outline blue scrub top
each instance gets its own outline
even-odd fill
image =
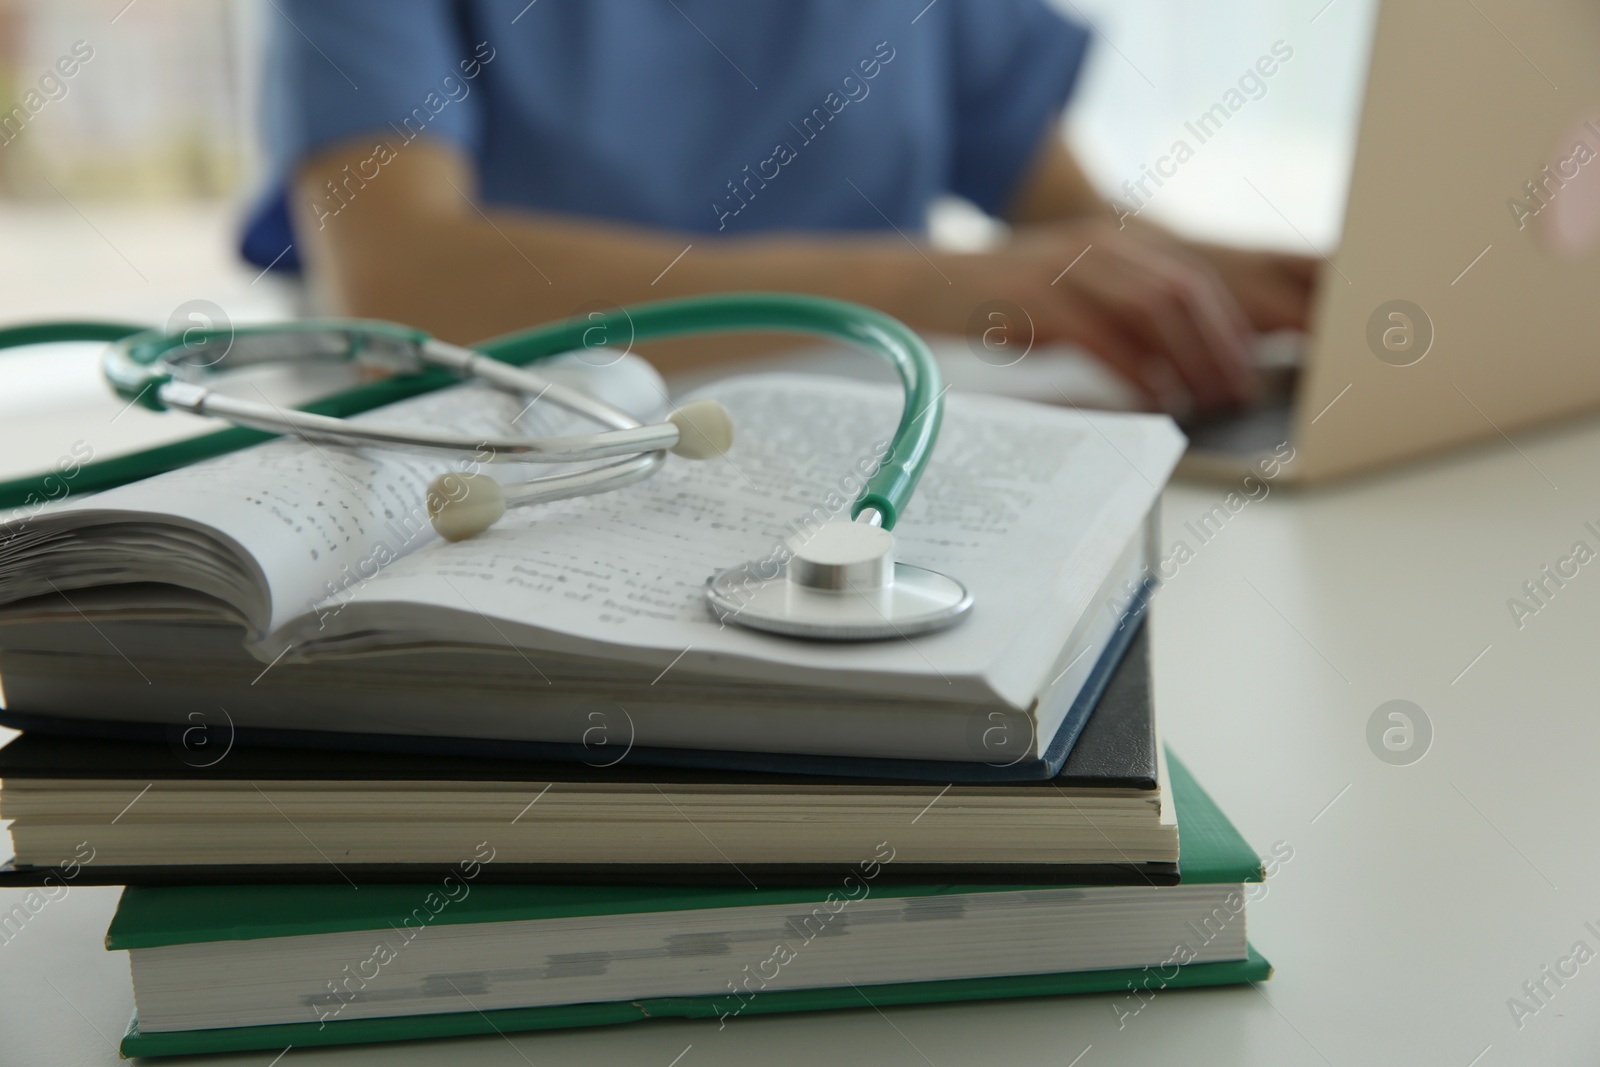
[[[1001,213],[1074,84],[1086,50],[1087,33],[1035,0],[437,0],[277,0],[267,12],[273,34],[264,71],[265,130],[273,182],[244,239],[246,259],[298,270],[285,200],[286,176],[300,160],[335,142],[372,140],[374,150],[359,168],[369,180],[419,136],[456,144],[475,160],[483,202],[697,233],[747,234],[774,230],[921,231],[932,198],[954,192],[992,213]],[[339,207],[331,193],[317,213]]]

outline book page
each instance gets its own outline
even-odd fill
[[[673,456],[653,479],[602,495],[512,510],[494,529],[460,544],[434,541],[326,602],[284,636],[304,656],[375,648],[459,644],[619,656],[644,665],[953,699],[995,700],[1025,707],[1096,589],[1143,520],[1181,451],[1181,436],[1165,418],[1079,412],[993,398],[951,396],[935,459],[895,531],[897,559],[952,575],[974,592],[970,617],[942,633],[869,642],[810,642],[762,634],[715,618],[702,597],[705,580],[721,568],[770,557],[787,538],[829,519],[846,520],[864,473],[873,470],[900,415],[899,389],[802,375],[729,379],[702,391],[729,406],[736,424],[735,444],[725,457],[698,463]]]
[[[306,612],[370,566],[378,545],[383,559],[400,558],[435,539],[425,508],[426,487],[435,476],[474,463],[470,453],[457,457],[315,443],[296,438],[282,438],[52,508],[26,523],[30,539],[58,530],[74,530],[72,541],[55,550],[62,565],[48,577],[62,590],[114,581],[156,581],[188,586],[221,597],[244,613],[259,638]],[[466,435],[539,435],[587,430],[592,426],[547,402],[530,405],[527,400],[480,385],[465,385],[400,402],[352,420],[448,429]],[[516,481],[571,466],[496,463],[499,476]],[[230,542],[243,558],[246,574],[226,573],[240,566],[183,528]],[[146,531],[143,545],[135,539],[135,529]]]

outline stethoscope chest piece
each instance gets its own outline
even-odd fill
[[[786,564],[772,560],[742,564],[719,572],[706,582],[705,596],[718,619],[777,634],[823,640],[856,641],[910,636],[939,630],[958,622],[970,609],[974,598],[959,581],[931,570],[893,560],[893,534],[867,521],[834,521],[793,539]]]

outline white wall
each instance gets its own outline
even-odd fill
[[[1263,242],[1304,251],[1297,229],[1323,250],[1337,242],[1377,0],[1206,0],[1202,4],[1169,0],[1053,0],[1063,12],[1095,27],[1095,46],[1067,123],[1069,135],[1096,183],[1109,192],[1138,177],[1182,137],[1196,152],[1159,190],[1149,183],[1148,215],[1209,236]],[[1269,79],[1261,99],[1248,99],[1215,136],[1202,144],[1183,127],[1213,104],[1278,40],[1294,52]]]

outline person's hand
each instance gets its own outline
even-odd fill
[[[989,300],[1009,301],[1021,307],[1031,322],[1035,344],[1069,342],[1083,347],[1163,411],[1214,410],[1249,403],[1258,388],[1249,345],[1253,322],[1208,250],[1187,246],[1163,234],[1122,230],[1098,220],[1020,228],[1002,247],[987,253],[939,255],[933,261],[949,284],[930,279],[922,293],[925,303],[919,318],[949,332],[965,333],[973,310]],[[1276,322],[1292,310],[1286,297],[1276,296],[1260,303],[1261,322]],[[1249,261],[1221,257],[1242,285],[1251,286]]]
[[[1189,253],[1210,264],[1242,308],[1255,331],[1307,330],[1312,296],[1322,262],[1313,256],[1244,249],[1197,242],[1182,242]]]

